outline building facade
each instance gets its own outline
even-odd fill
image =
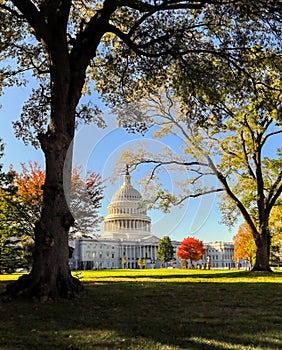
[[[140,193],[131,185],[131,177],[127,169],[123,177],[124,181],[122,186],[115,192],[108,207],[108,214],[104,219],[104,232],[99,238],[95,239],[80,238],[71,243],[75,246],[71,262],[71,268],[76,270],[79,269],[115,269],[124,267],[129,268],[138,268],[138,260],[141,258],[144,262],[146,267],[155,267],[157,263],[156,257],[158,246],[159,238],[151,233],[151,220],[147,213],[147,208]]]
[[[233,262],[234,250],[234,246],[233,242],[219,242],[215,241],[217,242],[212,242],[204,243],[205,253],[201,260],[196,263],[201,265],[201,266],[209,261],[210,267],[213,268],[227,269],[236,268],[234,260]]]
[[[79,238],[70,243],[74,249],[73,255],[70,261],[71,269],[75,270],[98,269],[138,268],[138,262],[140,257],[144,263],[146,268],[155,268],[160,267],[161,262],[157,260],[157,253],[158,245],[160,238],[151,233],[151,219],[147,214],[147,208],[140,193],[131,185],[131,177],[127,169],[123,179],[123,184],[114,194],[108,208],[108,213],[104,220],[104,231],[101,237],[95,239],[85,238]],[[231,242],[211,242],[204,243],[205,253],[202,259],[193,263],[194,267],[203,268],[217,268],[226,269],[235,268],[235,262],[233,261],[234,249],[234,244]],[[174,267],[181,267],[181,262],[175,255]],[[181,243],[177,241],[172,241],[176,253],[177,249]],[[241,266],[246,267],[242,261]]]

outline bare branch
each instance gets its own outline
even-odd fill
[[[270,138],[272,136],[282,133],[282,130],[278,130],[280,131],[272,132],[270,133],[265,136],[262,142],[262,145],[264,145],[268,138]]]
[[[189,162],[173,160],[168,161],[164,161],[149,159],[141,159],[141,160],[137,162],[131,163],[131,165],[136,166],[147,163],[157,164],[156,168],[163,165],[173,165],[171,164],[183,166],[187,167],[196,165],[208,167],[209,165],[206,163],[201,162],[197,161]]]
[[[195,194],[191,194],[187,195],[182,198],[177,202],[176,201],[175,205],[178,205],[182,203],[186,200],[190,198],[195,198],[206,195],[214,193],[223,192],[225,191],[224,188],[216,188],[218,189],[213,189],[205,191],[200,193],[200,192]]]

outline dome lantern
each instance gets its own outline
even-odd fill
[[[139,191],[134,188],[131,183],[131,176],[126,165],[126,170],[123,176],[124,181],[122,185],[114,194],[108,208],[108,214],[104,220],[104,237],[140,239],[140,238],[150,235],[151,227],[151,220],[146,213],[147,209],[145,204]]]

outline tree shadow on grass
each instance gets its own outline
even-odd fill
[[[99,282],[86,284],[86,290],[78,300],[52,302],[41,305],[19,302],[0,304],[2,322],[0,326],[0,350],[31,349],[66,349],[81,350],[104,349],[190,349],[194,350],[203,349],[214,350],[219,349],[282,349],[281,312],[282,306],[281,285],[277,283],[176,283],[146,283],[126,282],[120,283]]]

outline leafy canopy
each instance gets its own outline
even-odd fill
[[[112,105],[122,102],[127,103],[143,96],[161,85],[163,81],[172,79],[175,86],[182,90],[182,83],[179,79],[180,73],[187,72],[190,87],[199,92],[203,86],[210,87],[210,97],[214,91],[213,82],[206,74],[212,68],[216,72],[215,76],[220,75],[219,63],[244,71],[246,56],[252,47],[259,46],[264,50],[269,48],[278,49],[281,38],[281,11],[279,11],[279,1],[222,1],[212,2],[203,0],[197,1],[140,1],[122,0],[72,1],[66,2],[2,0],[0,6],[2,19],[0,52],[3,65],[0,77],[5,86],[28,83],[26,72],[30,72],[29,79],[35,78],[37,82],[23,108],[20,120],[14,123],[16,135],[38,147],[37,135],[44,133],[52,111],[51,104],[54,97],[54,84],[50,84],[51,75],[50,66],[64,55],[65,68],[72,72],[69,90],[69,101],[74,97],[77,104],[81,93],[86,94],[93,92],[92,83],[107,104]],[[76,121],[93,122],[104,127],[98,106],[86,100],[76,108]],[[55,53],[55,39],[60,48],[60,54]],[[82,74],[78,80],[78,71]]]

